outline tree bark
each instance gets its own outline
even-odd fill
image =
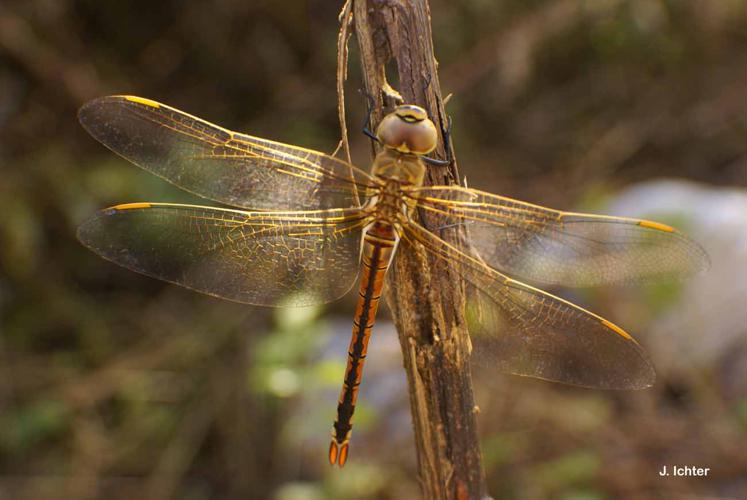
[[[464,314],[464,288],[457,272],[441,260],[409,245],[402,245],[388,277],[386,298],[399,334],[407,374],[416,445],[420,481],[424,499],[482,499],[487,496],[477,433],[476,414],[469,363],[470,345]],[[352,0],[353,21],[360,52],[366,91],[375,100],[371,123],[378,124],[390,102],[387,77],[398,80],[394,83],[406,103],[417,104],[425,108],[440,131],[441,141],[435,156],[445,158],[444,137],[448,128],[433,49],[428,0]],[[454,150],[450,147],[452,162],[446,167],[428,166],[426,185],[458,184],[459,178]],[[457,230],[443,235],[453,243],[460,244]]]

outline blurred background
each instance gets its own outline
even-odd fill
[[[0,6],[0,499],[250,498],[288,500],[417,498],[419,493],[407,393],[396,334],[384,309],[372,339],[348,465],[341,471],[328,467],[326,452],[344,366],[355,294],[325,308],[270,310],[224,302],[132,273],[100,259],[75,241],[75,226],[100,207],[135,201],[184,201],[187,195],[112,154],[86,134],[76,121],[76,109],[86,100],[106,94],[129,93],[156,99],[235,130],[330,152],[339,140],[335,87],[337,16],[341,3],[320,0],[179,2],[175,1],[10,0]],[[655,387],[641,392],[592,391],[507,376],[476,387],[483,449],[490,492],[495,498],[747,498],[747,177],[747,0],[536,0],[432,0],[432,20],[442,88],[453,96],[448,105],[459,166],[471,186],[556,208],[645,217],[676,225],[702,243],[712,257],[711,271],[685,283],[583,290],[550,289],[626,327],[648,350],[659,374]],[[346,93],[354,159],[367,168],[370,143],[355,131],[365,114],[354,38]],[[660,478],[662,465],[710,467],[708,477]]]

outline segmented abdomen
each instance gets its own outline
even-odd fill
[[[374,222],[365,232],[361,256],[362,268],[356,311],[353,324],[352,335],[348,353],[347,367],[341,392],[338,402],[337,417],[333,427],[333,438],[330,446],[329,457],[330,465],[338,464],[341,468],[347,459],[349,441],[352,429],[352,417],[354,412],[369,340],[383,289],[385,275],[400,239],[392,226],[383,222]]]

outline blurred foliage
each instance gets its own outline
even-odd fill
[[[392,365],[377,372],[371,353],[349,464],[340,472],[326,466],[327,441],[343,371],[352,304],[350,297],[321,311],[271,311],[218,301],[119,269],[88,252],[75,241],[75,226],[97,208],[127,201],[189,201],[190,196],[114,156],[86,135],[75,120],[76,109],[91,97],[125,92],[157,99],[230,128],[325,151],[334,151],[338,138],[335,74],[338,3],[319,0],[179,2],[175,1],[13,0],[0,3],[0,352],[0,496],[4,498],[274,498],[282,500],[414,498],[419,493],[406,396],[394,337],[385,338],[385,312],[372,344],[383,345]],[[637,181],[662,176],[677,176],[716,185],[747,186],[747,0],[650,0],[433,0],[430,5],[443,90],[455,93],[448,106],[461,173],[476,187],[560,208],[588,206]],[[494,498],[671,498],[701,495],[747,497],[747,394],[725,391],[721,365],[661,377],[655,389],[637,393],[601,393],[508,377],[478,387],[488,483]],[[347,96],[354,158],[365,167],[371,150],[364,136],[352,134],[365,113],[353,39]],[[672,287],[642,291],[652,307],[621,318],[639,326],[678,298]],[[712,468],[708,478],[658,478],[661,464],[693,464]],[[579,296],[601,313],[620,300],[614,291]]]

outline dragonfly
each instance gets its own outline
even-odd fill
[[[377,125],[375,138],[379,145],[370,173],[332,155],[231,131],[150,99],[125,95],[102,97],[89,102],[78,111],[81,124],[94,138],[122,157],[182,189],[223,206],[148,202],[124,203],[101,210],[79,226],[77,236],[82,243],[102,257],[131,270],[216,297],[259,306],[301,306],[331,302],[348,293],[360,277],[347,363],[328,453],[329,464],[342,467],[348,459],[353,417],[369,342],[389,267],[402,252],[425,251],[457,269],[468,289],[467,318],[474,354],[494,370],[590,388],[609,389],[642,389],[652,385],[656,375],[649,357],[632,336],[616,324],[535,286],[554,285],[585,287],[611,283],[632,283],[660,279],[680,279],[706,268],[709,259],[700,246],[676,229],[655,221],[559,211],[462,186],[424,186],[428,156],[438,145],[437,129],[423,108],[409,103],[397,106]],[[467,245],[456,245],[442,238],[447,228],[463,230]]]

